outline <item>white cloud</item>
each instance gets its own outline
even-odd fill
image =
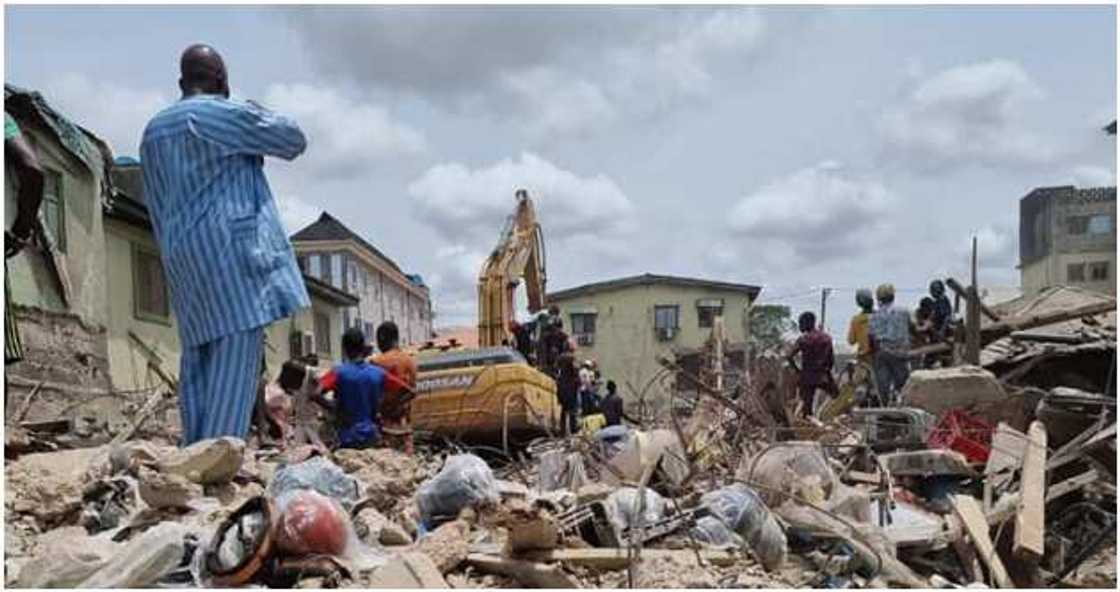
[[[266,91],[266,106],[294,117],[308,137],[308,149],[303,158],[320,174],[346,174],[367,169],[379,160],[423,153],[427,144],[422,133],[393,119],[385,108],[379,105],[352,100],[333,88],[303,84],[273,84]]]
[[[905,158],[918,170],[937,171],[948,166],[971,163],[993,166],[1030,166],[1051,161],[1056,156],[1056,149],[1031,130],[1031,122],[1024,109],[1031,102],[1043,97],[1042,91],[1021,66],[1013,61],[996,59],[947,69],[916,85],[900,103],[888,109],[881,118],[879,127],[892,155]]]
[[[535,137],[544,138],[556,134],[581,135],[612,122],[617,114],[615,107],[597,84],[581,79],[574,79],[550,68],[542,67],[501,76],[501,89],[510,94],[514,106],[513,110],[526,120],[527,131]]]
[[[769,242],[769,249],[751,249],[763,257],[774,255],[772,262],[775,266],[807,258],[818,262],[845,255],[874,245],[888,229],[886,223],[895,211],[896,199],[879,181],[857,175],[839,163],[828,161],[797,171],[786,177],[774,181],[743,197],[730,212],[727,227],[735,239],[758,244]]]
[[[1112,186],[1116,185],[1116,175],[1115,170],[1103,167],[1090,165],[1076,166],[1071,173],[1071,177],[1070,181],[1074,186],[1085,188],[1091,187]]]
[[[433,166],[410,185],[408,190],[419,220],[432,227],[447,243],[437,251],[437,270],[433,284],[433,294],[438,310],[461,311],[472,310],[466,304],[476,302],[475,284],[482,262],[496,243],[507,218],[515,208],[514,191],[526,188],[534,202],[545,240],[547,271],[550,278],[562,277],[589,280],[599,274],[613,272],[637,253],[628,243],[637,229],[635,205],[612,180],[604,175],[584,177],[560,168],[533,153],[523,153],[517,159],[509,158],[476,170],[460,163],[449,163]]]
[[[300,230],[316,220],[322,212],[321,208],[305,201],[296,195],[281,193],[276,196],[276,203],[281,219],[290,235]]]
[[[174,98],[170,94],[150,89],[135,89],[93,80],[84,74],[69,72],[47,82],[41,91],[48,102],[66,117],[84,127],[107,142],[115,156],[138,156],[140,140],[146,123],[159,111],[173,102]]]

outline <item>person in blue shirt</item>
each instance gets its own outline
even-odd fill
[[[219,53],[207,45],[191,45],[180,57],[182,99],[156,114],[146,126],[140,147],[145,202],[150,213],[182,346],[178,392],[184,445],[220,436],[247,437],[262,366],[264,327],[309,306],[309,297],[263,170],[264,156],[293,160],[306,150],[306,138],[295,122],[249,101],[231,100],[226,68]]]
[[[383,396],[385,381],[385,371],[367,361],[368,349],[365,335],[360,329],[350,328],[342,336],[342,347],[345,361],[334,369],[334,404],[338,434],[339,448],[365,448],[377,445],[382,437],[379,411]]]

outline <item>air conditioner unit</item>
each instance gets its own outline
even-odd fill
[[[594,343],[594,333],[585,333],[583,334],[577,334],[576,339],[577,345],[582,346],[592,346]]]
[[[663,341],[667,341],[672,339],[675,335],[675,328],[658,328],[657,331],[658,338]]]

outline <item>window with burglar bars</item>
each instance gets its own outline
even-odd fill
[[[65,204],[61,174],[57,171],[49,169],[44,169],[44,177],[43,196],[41,208],[45,224],[46,231],[59,251],[65,253],[67,249],[65,218]]]
[[[1107,281],[1109,278],[1109,261],[1102,261],[1100,262],[1093,262],[1089,264],[1090,281]]]
[[[572,328],[571,332],[576,335],[589,334],[595,334],[595,326],[596,314],[592,313],[574,313],[570,315]]]
[[[723,301],[719,299],[705,299],[697,302],[698,324],[699,328],[712,328],[714,323],[714,318],[723,314]]]
[[[169,293],[160,258],[155,250],[134,244],[132,250],[134,315],[137,319],[166,324],[170,324],[170,314]]]
[[[1067,265],[1067,281],[1072,282],[1085,282],[1085,263],[1073,263]]]

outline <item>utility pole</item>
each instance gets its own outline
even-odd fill
[[[821,330],[825,330],[826,324],[826,304],[827,298],[831,292],[831,288],[824,287],[821,291],[820,321],[819,323]]]
[[[968,364],[979,365],[980,361],[980,299],[977,281],[977,238],[974,234],[972,240],[971,263],[971,282],[968,295],[969,300],[966,315],[966,348],[965,359]]]

